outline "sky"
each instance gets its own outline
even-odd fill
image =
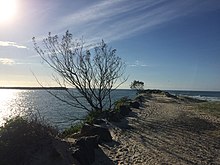
[[[127,65],[125,75],[129,76],[127,82],[122,85],[121,88],[128,88],[133,80],[143,81],[145,84],[145,88],[162,89],[193,90],[207,90],[220,91],[220,0],[214,0],[123,0],[0,0],[0,86],[39,86],[35,77],[45,86],[56,86],[56,84],[52,79],[53,72],[43,61],[35,51],[33,47],[32,37],[36,37],[37,42],[41,42],[43,38],[47,37],[48,31],[61,37],[68,30],[73,34],[73,38],[84,38],[86,42],[91,43],[99,42],[103,39],[110,46],[117,49],[117,55],[120,56]],[[6,1],[12,3],[7,6]]]

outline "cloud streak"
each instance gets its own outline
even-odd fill
[[[130,67],[150,67],[150,65],[147,65],[143,63],[138,60],[136,60],[135,63],[129,64],[131,63],[126,64]]]
[[[27,47],[22,45],[20,45],[14,42],[6,41],[0,41],[0,46],[7,47],[15,47],[19,49],[27,49]]]
[[[11,65],[9,66],[14,65],[37,65],[40,64],[35,62],[29,61],[19,60],[15,59],[7,58],[0,58],[0,64],[5,65]]]
[[[87,39],[88,38],[95,40],[102,38],[111,41],[123,39],[137,34],[143,31],[147,31],[171,20],[197,12],[203,12],[209,10],[213,10],[217,8],[220,8],[219,1],[215,0],[211,1],[211,2],[203,0],[187,0],[183,1],[179,0],[173,1],[163,0],[159,0],[155,2],[154,0],[141,0],[137,1],[121,0],[116,0],[114,1],[101,1],[95,5],[87,6],[86,8],[82,8],[79,12],[74,12],[59,19],[54,27],[56,30],[61,31],[68,29],[74,34],[84,35]],[[216,5],[211,5],[211,3],[216,3]]]
[[[13,59],[5,58],[0,58],[0,64],[7,65],[11,65],[15,64],[15,61]]]

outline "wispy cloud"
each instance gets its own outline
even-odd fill
[[[13,59],[5,58],[0,58],[0,64],[7,65],[11,65],[15,64],[15,61]]]
[[[37,65],[40,63],[32,62],[34,61],[22,60],[7,58],[0,58],[0,64],[5,65]]]
[[[14,42],[6,41],[0,41],[0,46],[7,47],[15,47],[21,49],[27,49],[27,47],[22,45],[20,45]]]
[[[150,67],[150,65],[147,65],[143,63],[138,60],[136,60],[135,63],[128,63],[127,65],[130,67]]]
[[[138,1],[122,0],[117,0],[113,1],[101,1],[97,4],[80,9],[79,11],[65,16],[58,20],[56,25],[53,25],[56,30],[62,31],[65,29],[70,29],[73,34],[83,35],[87,38],[88,37],[94,40],[98,39],[103,38],[109,41],[117,40],[126,38],[141,32],[150,30],[162,24],[177,18],[188,15],[195,12],[200,12],[209,10],[213,10],[220,7],[220,5],[209,5],[212,3],[220,4],[219,1],[215,0],[211,1],[211,2],[203,0],[183,0],[185,1],[179,0],[174,1],[162,0],[155,1],[153,0],[143,0]]]

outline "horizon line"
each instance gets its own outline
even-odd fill
[[[38,86],[39,87],[35,86],[9,86],[5,87],[3,86],[1,87],[0,88],[1,89],[16,89],[23,90],[21,89],[28,90],[40,90],[44,89],[49,90],[60,90],[75,89],[72,87],[63,87],[53,86],[49,87],[51,86],[44,87]],[[152,88],[147,88],[143,90],[154,90],[169,91],[191,91],[198,92],[196,91],[201,92],[220,92],[220,90],[206,90],[190,89],[168,89]],[[117,88],[120,90],[134,90],[136,89],[124,88]]]

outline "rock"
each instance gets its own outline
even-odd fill
[[[134,102],[130,102],[130,106],[133,108],[137,108],[137,110],[140,106],[140,103],[136,101],[132,101]]]
[[[70,164],[75,165],[79,165],[79,162],[75,159],[72,156],[72,154],[70,150],[69,151],[70,145],[64,141],[62,141],[59,139],[54,139],[50,142],[43,145],[45,146],[37,146],[40,148],[35,148],[35,152],[32,151],[28,152],[28,159],[25,159],[23,163],[21,164],[26,164],[37,165],[41,164],[52,165],[68,165]]]
[[[97,135],[99,136],[99,140],[102,141],[106,142],[110,142],[112,141],[112,137],[108,129],[108,128],[98,125],[94,125],[84,124],[81,130],[80,134],[83,136],[92,136]]]
[[[97,135],[93,136],[82,137],[76,140],[75,145],[80,146],[85,144],[90,147],[93,148],[98,148],[98,146],[99,136]]]
[[[164,94],[168,97],[175,99],[178,99],[178,97],[169,93],[170,92],[164,92]]]
[[[102,125],[100,124],[105,124],[107,122],[103,119],[95,119],[93,123],[95,124]]]
[[[141,103],[145,101],[145,97],[143,95],[139,95],[135,98],[135,102],[136,100],[137,102]]]
[[[121,105],[119,108],[120,111],[119,111],[122,116],[124,116],[128,115],[131,111],[130,107],[126,105]]]
[[[119,122],[122,117],[122,115],[120,113],[113,110],[109,111],[107,119],[110,121],[117,122]]]
[[[75,144],[73,144],[72,151],[73,152],[72,155],[81,165],[87,165],[92,164],[95,160],[95,148],[98,148],[98,141],[99,137],[96,135],[97,136],[81,137],[80,139],[76,140]]]
[[[68,136],[70,138],[72,138],[77,139],[81,137],[81,136],[80,132],[76,132],[78,133],[74,133]]]

